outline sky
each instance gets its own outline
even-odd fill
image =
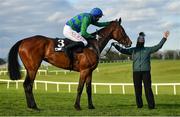
[[[35,35],[42,35],[50,37],[64,37],[62,33],[63,27],[66,22],[72,17],[80,13],[85,12],[90,12],[91,8],[98,7],[102,9],[104,14],[100,21],[111,21],[117,19],[122,18],[122,24],[127,34],[133,42],[133,46],[135,46],[137,39],[138,33],[142,31],[146,33],[146,39],[145,46],[151,46],[156,45],[160,41],[163,36],[163,31],[170,30],[170,35],[162,50],[175,50],[180,49],[180,0],[0,0],[0,58],[6,58],[8,54],[9,50],[18,40]],[[90,25],[88,29],[89,34],[100,28]],[[110,44],[108,42],[107,48]]]

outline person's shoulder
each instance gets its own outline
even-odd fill
[[[143,48],[147,50],[153,48],[149,46],[147,47],[145,47]]]
[[[148,52],[150,52],[152,48],[153,47],[144,47],[144,50]]]
[[[143,47],[142,50],[148,50],[152,47]]]
[[[92,18],[91,19],[91,14],[89,13],[82,13],[81,15],[84,21],[89,22],[89,24],[91,24]]]
[[[144,47],[144,49],[147,49],[151,47],[149,47]]]
[[[91,14],[89,13],[81,13],[78,15],[82,15],[81,16],[90,18],[91,16]]]

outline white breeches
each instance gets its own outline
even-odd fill
[[[84,44],[85,47],[87,44],[86,38],[85,40],[78,32],[77,32],[73,30],[70,26],[66,25],[65,24],[63,31],[64,36],[69,39],[73,41],[79,42],[78,41],[85,43]]]

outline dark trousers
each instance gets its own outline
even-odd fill
[[[151,86],[151,75],[150,71],[142,71],[138,72],[133,72],[133,78],[134,86],[135,90],[136,102],[138,108],[142,108],[143,104],[142,97],[142,83],[143,81],[145,93],[147,102],[148,102],[148,107],[151,109],[155,108],[155,104],[154,97]]]

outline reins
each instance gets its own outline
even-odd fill
[[[106,52],[105,56],[108,54],[112,47],[112,42],[111,45],[107,52]],[[116,43],[118,44],[116,45],[119,45],[121,47],[125,47],[123,45],[117,42],[113,42]]]

